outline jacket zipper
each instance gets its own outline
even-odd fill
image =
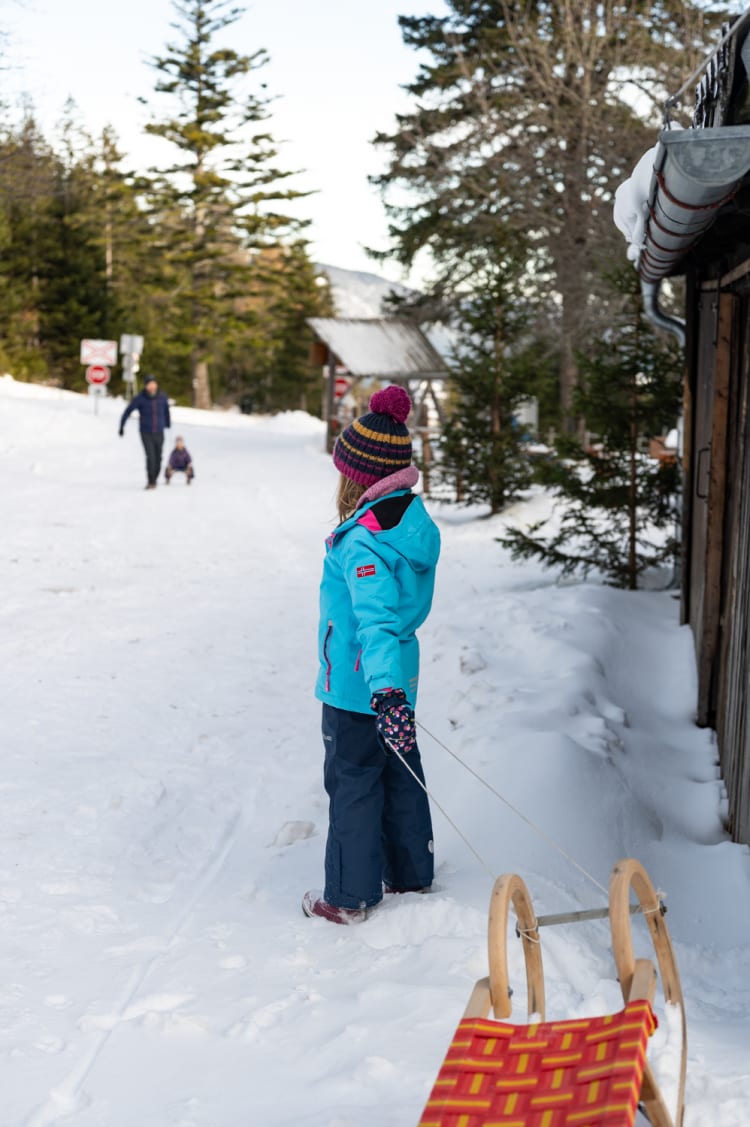
[[[332,633],[333,625],[332,620],[328,620],[327,629],[324,639],[323,646],[323,657],[326,663],[326,670],[325,691],[330,693],[331,663],[328,651],[328,644]]]

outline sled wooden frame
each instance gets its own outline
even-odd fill
[[[659,897],[643,866],[636,859],[623,859],[614,866],[610,877],[608,910],[537,920],[527,887],[518,874],[505,874],[496,880],[490,901],[488,935],[489,975],[476,983],[452,1044],[418,1127],[486,1127],[490,1124],[580,1124],[584,1127],[634,1123],[636,1103],[642,1107],[652,1127],[683,1127],[687,1045],[685,1009],[678,968]],[[458,1059],[473,1054],[466,1036],[477,1030],[491,1040],[498,1059],[508,1052],[507,1031],[529,1030],[529,1043],[545,1018],[545,991],[539,927],[546,923],[569,922],[577,917],[609,916],[614,960],[626,1010],[613,1017],[547,1025],[543,1029],[578,1028],[590,1022],[615,1023],[635,1014],[646,1023],[639,1060],[635,1062],[630,1081],[632,1107],[613,1115],[611,1106],[600,1118],[582,1113],[535,1113],[528,1118],[498,1116],[495,1110],[484,1119],[480,1109],[464,1113],[458,1099],[449,1099],[457,1066],[463,1069],[463,1077],[471,1079],[470,1067],[478,1061]],[[674,1118],[670,1115],[645,1054],[645,1043],[654,1026],[651,1011],[657,980],[657,967],[665,1001],[680,1007],[682,1038],[678,1091]],[[482,1019],[509,1019],[512,1009],[507,960],[507,936],[511,905],[516,919],[516,933],[522,940],[527,986],[527,1026],[495,1026]],[[630,915],[641,911],[648,927],[656,960],[634,957]],[[505,1076],[502,1058],[492,1064],[496,1076]],[[624,1088],[628,1073],[618,1072],[619,1088]],[[625,1070],[625,1053],[613,1067]],[[634,908],[630,905],[631,889],[639,902]],[[480,1078],[477,1074],[472,1091],[479,1091]],[[510,1080],[503,1080],[504,1091],[510,1091]],[[494,1027],[502,1033],[496,1038],[491,1038]]]

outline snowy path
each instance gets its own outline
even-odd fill
[[[489,876],[436,811],[437,891],[387,903],[362,928],[340,929],[302,918],[298,901],[305,888],[320,884],[326,818],[317,705],[313,699],[317,591],[323,538],[330,527],[335,476],[321,452],[321,424],[299,414],[268,420],[175,412],[197,466],[197,482],[144,494],[138,434],[116,438],[117,403],[105,402],[95,417],[87,400],[0,381],[0,527],[3,531],[0,679],[3,761],[0,834],[0,1126],[5,1127],[247,1127],[408,1127],[414,1125],[473,981],[483,970]],[[423,723],[604,884],[618,855],[637,854],[665,890],[689,1007],[690,1060],[686,1127],[742,1127],[750,1122],[750,896],[750,850],[729,843],[721,827],[722,800],[710,735],[692,727],[693,669],[689,635],[669,594],[626,595],[589,585],[560,587],[533,566],[511,567],[494,539],[501,526],[440,510],[444,544],[435,609],[424,635]],[[601,903],[598,889],[423,734],[428,783],[494,871],[519,869],[545,912]],[[544,936],[550,1013],[564,1017],[618,1004],[605,924]],[[670,1077],[671,1038],[662,1053]]]

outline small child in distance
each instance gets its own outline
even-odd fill
[[[186,474],[187,484],[190,485],[194,476],[194,472],[191,455],[184,444],[184,440],[181,436],[177,436],[175,440],[175,445],[170,455],[165,472],[165,479],[167,486],[175,472],[183,472]]]

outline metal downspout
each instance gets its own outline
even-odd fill
[[[659,292],[661,284],[661,280],[654,282],[641,279],[641,289],[645,313],[647,317],[656,327],[673,334],[677,339],[681,347],[685,347],[686,339],[685,320],[665,314],[659,306]]]

